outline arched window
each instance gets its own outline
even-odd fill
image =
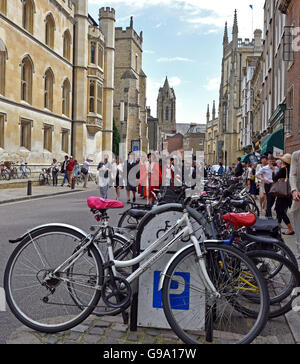
[[[71,59],[71,35],[68,29],[64,32],[63,39],[63,57],[69,60]]]
[[[89,88],[89,112],[94,113],[95,111],[95,91],[96,93],[95,85],[95,81],[90,81]]]
[[[5,45],[3,41],[0,38],[0,93],[1,95],[5,95],[5,86],[6,66],[7,54],[7,50]]]
[[[50,68],[45,72],[44,79],[44,107],[52,111],[53,109],[53,92],[54,76],[52,71]]]
[[[55,26],[55,22],[52,14],[51,13],[47,15],[45,22],[45,42],[50,48],[54,48],[54,38]]]
[[[0,0],[0,13],[5,14],[6,14],[7,6],[7,0]]]
[[[165,110],[165,120],[168,121],[169,119],[169,107],[167,106]]]
[[[70,95],[71,87],[70,83],[68,79],[66,79],[63,84],[62,89],[62,114],[66,115],[68,118],[70,115]]]
[[[34,10],[34,1],[32,0],[23,0],[23,26],[26,30],[32,34],[33,34]]]
[[[90,51],[90,63],[95,64],[96,64],[96,44],[95,42],[91,42]]]
[[[21,67],[21,100],[25,101],[31,104],[32,102],[32,92],[33,72],[33,64],[31,59],[28,55],[22,60]]]

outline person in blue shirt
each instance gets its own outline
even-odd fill
[[[219,165],[220,167],[218,171],[218,175],[221,176],[222,176],[224,172],[224,168],[222,163],[220,161]]]

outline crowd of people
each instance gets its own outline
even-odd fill
[[[228,168],[228,172],[232,173],[236,177],[243,177],[247,184],[250,193],[255,200],[258,200],[261,212],[265,212],[265,217],[269,219],[273,219],[273,208],[280,228],[284,221],[288,230],[283,234],[287,236],[296,234],[297,246],[296,258],[300,260],[300,150],[292,154],[286,154],[277,159],[270,155],[262,155],[257,162],[250,162],[246,163],[242,162],[241,158],[238,158],[237,163]],[[290,189],[290,193],[286,195],[276,195],[271,188],[279,181],[286,181]],[[221,162],[215,173],[222,175],[226,170]],[[206,173],[210,171],[211,166],[206,166]],[[290,216],[293,216],[293,225],[290,219]]]

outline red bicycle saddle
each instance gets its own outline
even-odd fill
[[[221,217],[227,222],[227,223],[234,226],[235,227],[252,227],[256,222],[256,217],[254,214],[250,213],[229,213]]]
[[[98,197],[90,196],[87,200],[88,207],[91,209],[102,210],[109,209],[113,209],[122,208],[125,206],[124,205],[121,201],[105,199]]]

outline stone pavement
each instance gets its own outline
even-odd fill
[[[124,325],[121,316],[111,317],[107,316],[103,317],[90,316],[84,323],[68,331],[51,335],[38,333],[31,330],[24,326],[22,326],[14,332],[7,340],[7,344],[112,344],[178,344],[182,343],[171,330],[147,328],[139,328],[135,333],[129,330],[128,325]],[[72,190],[68,187],[36,186],[32,186],[32,196],[27,196],[27,187],[18,188],[0,189],[0,204],[9,203],[34,198],[42,198],[55,195],[67,193],[73,193],[85,191],[81,185]],[[280,323],[284,323],[287,328],[287,333],[273,332],[271,324],[267,330],[267,335],[258,338],[256,342],[273,344],[284,343],[296,343],[300,344],[300,314],[294,312],[290,312],[284,317],[280,318]],[[296,248],[296,241],[295,236],[285,237],[286,244],[295,252]],[[94,182],[89,182],[88,186],[88,190],[93,190],[98,189]]]

